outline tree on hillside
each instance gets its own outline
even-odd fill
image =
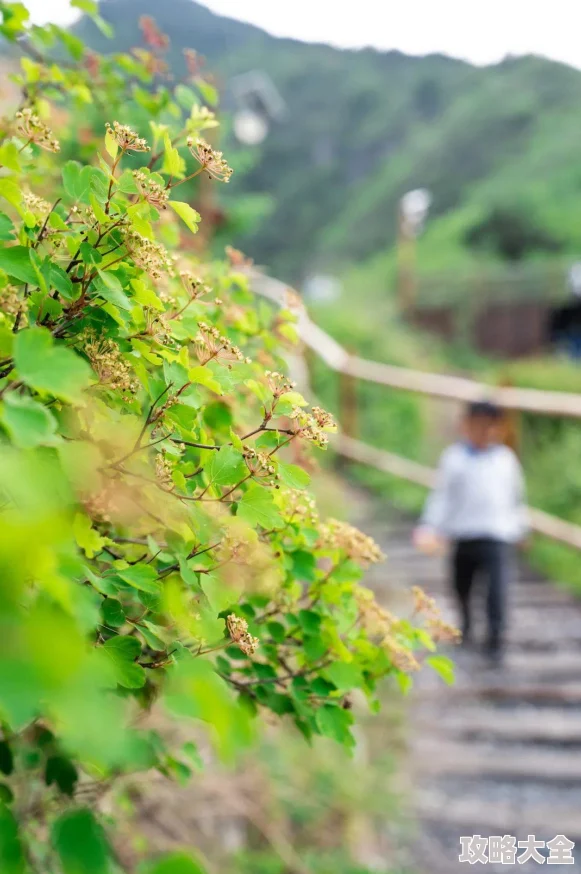
[[[536,252],[559,252],[562,248],[560,241],[536,223],[534,219],[518,210],[495,207],[480,221],[468,229],[465,235],[465,241],[470,247],[489,250],[506,261],[521,261],[526,255]]]

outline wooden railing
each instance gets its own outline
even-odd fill
[[[490,400],[508,411],[518,411],[544,415],[581,419],[581,395],[571,393],[488,385],[460,377],[418,371],[367,360],[350,353],[311,320],[299,296],[283,283],[252,269],[249,273],[251,289],[277,305],[293,311],[297,318],[298,333],[303,344],[322,359],[330,369],[351,380],[365,380],[391,388],[459,402]],[[434,484],[435,471],[423,465],[389,452],[372,447],[356,439],[351,427],[342,429],[332,447],[344,457],[428,488]],[[531,527],[538,533],[577,549],[581,549],[581,526],[570,523],[535,508],[529,508]],[[353,410],[345,409],[343,417],[347,425],[353,418]]]

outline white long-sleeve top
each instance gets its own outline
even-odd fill
[[[466,443],[457,443],[445,450],[439,464],[436,486],[426,503],[422,519],[422,524],[453,540],[488,538],[509,542],[516,542],[524,536],[528,529],[528,520],[525,498],[524,480],[521,467],[515,454],[507,446],[493,445],[483,450],[479,450]]]

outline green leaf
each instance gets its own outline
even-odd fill
[[[91,167],[91,190],[95,195],[97,199],[100,203],[105,203],[108,197],[109,179],[109,174],[105,172],[101,169],[96,167]]]
[[[450,685],[455,681],[454,664],[448,657],[441,655],[432,655],[425,659],[426,663],[430,665],[437,674],[443,679],[446,684]]]
[[[282,623],[275,621],[271,621],[267,623],[267,628],[271,636],[276,643],[283,643],[285,640],[287,635],[287,631]]]
[[[62,267],[49,261],[48,274],[48,280],[51,286],[55,288],[66,300],[73,300],[75,297],[75,289],[70,277]]]
[[[14,766],[12,751],[7,741],[0,741],[0,771],[7,776],[13,773]]]
[[[83,242],[79,248],[80,256],[85,263],[91,265],[99,264],[103,260],[102,256],[92,244],[88,242]]]
[[[89,364],[74,352],[63,345],[56,345],[49,331],[39,326],[17,332],[14,347],[14,360],[21,380],[33,388],[73,402],[79,400],[84,389],[88,387],[92,372]]]
[[[45,774],[45,782],[48,786],[55,784],[62,793],[72,797],[78,780],[78,774],[75,767],[69,759],[63,756],[52,756],[46,761]]]
[[[211,461],[207,468],[207,472],[211,483],[218,485],[233,485],[242,480],[247,473],[247,468],[241,453],[232,447],[227,446],[214,452]]]
[[[166,646],[159,634],[163,633],[163,629],[145,620],[138,626],[138,628],[148,646],[153,650],[157,652],[164,651]]]
[[[353,722],[353,718],[349,711],[345,710],[339,706],[325,705],[318,708],[316,712],[315,720],[320,733],[335,740],[341,744],[350,747],[354,745],[355,741],[351,733],[350,728]]]
[[[247,521],[250,525],[254,525],[258,524],[267,529],[282,527],[284,523],[281,517],[270,493],[265,489],[257,485],[251,486],[238,503],[237,516]]]
[[[153,290],[145,285],[143,281],[135,279],[131,279],[131,284],[134,293],[133,298],[135,301],[143,306],[152,308],[163,312],[165,308],[164,304]]]
[[[60,39],[66,47],[72,57],[78,61],[83,57],[84,51],[84,46],[82,41],[64,29],[59,29],[58,35]]]
[[[181,83],[176,86],[174,93],[178,102],[183,108],[189,112],[192,108],[192,106],[198,102],[197,97],[193,90]]]
[[[316,563],[315,556],[310,552],[303,550],[297,550],[291,554],[292,564],[292,572],[295,577],[300,580],[310,582],[314,581],[315,577]]]
[[[321,623],[321,617],[316,611],[305,609],[301,609],[298,614],[298,620],[303,630],[307,633],[312,634],[316,634],[320,631]]]
[[[98,3],[94,0],[70,0],[71,7],[76,8],[82,11],[91,16],[98,14]]]
[[[361,669],[355,664],[346,662],[334,662],[325,669],[325,675],[336,687],[340,691],[348,691],[361,685],[363,681]]]
[[[110,157],[115,160],[119,147],[116,140],[113,132],[111,128],[107,128],[105,135],[105,148]]]
[[[308,406],[308,403],[301,394],[295,391],[291,391],[284,394],[279,400],[276,406],[276,414],[279,416],[289,415],[295,406],[304,407]]]
[[[245,380],[245,385],[256,395],[261,402],[268,403],[271,399],[271,393],[265,384],[252,379]]]
[[[94,280],[93,285],[101,297],[118,307],[125,310],[130,311],[134,305],[125,294],[120,281],[114,273],[98,270],[98,277]]]
[[[188,372],[188,377],[191,382],[205,386],[217,394],[222,394],[222,389],[220,385],[213,376],[210,370],[206,367],[201,365],[191,368]]]
[[[396,674],[396,678],[399,688],[403,695],[408,695],[413,685],[413,681],[412,677],[408,674],[404,674],[400,672]]]
[[[17,173],[19,173],[21,169],[19,157],[18,149],[15,143],[11,141],[7,141],[0,148],[0,166],[5,167]]]
[[[0,803],[0,871],[4,874],[25,874],[26,870],[25,859],[23,849],[18,832],[18,825],[11,811],[2,803]]]
[[[98,221],[104,224],[108,224],[109,218],[101,205],[94,194],[91,192],[89,196],[89,202]]]
[[[146,870],[146,874],[206,874],[205,870],[191,855],[179,852],[168,855],[159,860],[151,867]]]
[[[62,171],[64,190],[73,200],[87,202],[91,191],[91,181],[93,172],[93,168],[89,166],[82,167],[77,161],[70,160],[64,166]]]
[[[251,738],[251,722],[249,714],[240,704],[225,681],[217,675],[214,667],[206,659],[185,657],[168,670],[168,684],[165,691],[165,704],[172,713],[204,721],[214,728],[212,736],[223,756],[230,758],[239,749],[247,744]]]
[[[213,85],[202,79],[196,79],[196,85],[205,102],[211,106],[216,106],[219,99],[218,91]]]
[[[107,640],[102,649],[113,663],[117,683],[125,688],[136,689],[144,686],[146,679],[145,671],[141,665],[135,664],[135,660],[141,654],[141,646],[137,638],[125,636],[117,636]]]
[[[282,482],[291,488],[298,489],[304,489],[310,484],[310,475],[300,467],[296,465],[280,462],[278,466],[278,471]]]
[[[160,590],[160,583],[154,569],[148,565],[135,565],[135,566],[124,569],[117,572],[119,577],[126,583],[135,588],[153,594],[157,594]]]
[[[127,208],[127,214],[131,221],[133,228],[141,235],[149,239],[153,239],[153,232],[151,224],[148,220],[150,216],[151,210],[149,204],[142,202],[137,202]]]
[[[172,144],[168,132],[164,130],[164,153],[163,172],[173,176],[179,175],[182,169],[182,160],[177,149]]]
[[[201,215],[188,204],[184,202],[174,201],[170,201],[169,205],[183,221],[192,233],[196,233],[198,229],[198,225],[201,220]]]
[[[4,197],[11,204],[22,214],[23,213],[22,204],[22,192],[20,186],[11,178],[3,177],[5,178],[0,178],[0,196]]]
[[[54,443],[57,424],[50,410],[27,395],[22,395],[12,392],[5,396],[3,408],[0,417],[14,444],[20,449],[29,449],[41,445],[50,445]]]
[[[14,239],[14,226],[10,218],[4,213],[0,211],[0,241],[8,241]]]
[[[30,259],[30,248],[18,245],[7,247],[0,249],[0,268],[13,277],[21,281],[35,286],[39,285],[38,278]]]
[[[224,581],[216,575],[211,573],[202,575],[201,586],[213,612],[217,614],[236,603],[237,597],[233,589],[224,584]]]
[[[242,441],[238,435],[230,427],[230,439],[234,448],[242,453],[243,450],[243,445]]]
[[[76,513],[73,524],[73,533],[78,546],[84,551],[88,558],[93,558],[102,548],[105,541],[93,527],[90,519],[84,513]]]
[[[119,601],[114,598],[107,598],[102,602],[101,609],[104,624],[110,627],[119,627],[124,624],[126,618],[122,606]]]
[[[14,795],[11,788],[5,783],[0,783],[0,804],[11,804],[14,800]]]
[[[51,832],[52,842],[61,863],[63,874],[109,874],[110,868],[110,853],[104,831],[90,810],[82,808],[68,811],[63,814],[54,822]]]

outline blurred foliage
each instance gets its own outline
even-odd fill
[[[439,55],[415,58],[396,52],[350,51],[273,37],[253,26],[216,15],[191,0],[101,0],[101,12],[116,28],[115,49],[127,50],[138,42],[138,14],[152,15],[172,40],[168,58],[178,76],[185,66],[182,51],[191,32],[225,89],[228,110],[236,105],[228,86],[234,76],[259,69],[270,77],[287,105],[284,117],[272,123],[265,143],[255,148],[256,158],[235,180],[231,192],[269,193],[273,208],[259,220],[252,231],[237,238],[255,259],[289,282],[314,271],[341,272],[350,262],[380,258],[383,263],[384,289],[389,286],[391,256],[386,254],[395,243],[398,200],[405,191],[426,186],[434,196],[427,229],[419,244],[419,268],[425,272],[471,267],[502,260],[502,252],[473,250],[464,243],[467,231],[498,210],[528,215],[542,236],[559,240],[564,258],[575,256],[581,243],[577,211],[581,180],[577,155],[577,118],[580,107],[580,72],[539,57],[511,58],[488,68],[475,68],[466,63]],[[96,49],[110,51],[108,41],[86,20],[76,28]]]
[[[490,251],[496,256],[509,261],[519,261],[530,253],[543,251],[552,252],[559,251],[561,247],[559,241],[535,225],[527,215],[514,210],[493,208],[485,218],[469,228],[465,236],[465,241],[469,246]]]
[[[321,735],[353,748],[351,696],[356,689],[377,709],[377,681],[391,675],[405,690],[418,663],[413,651],[429,651],[448,630],[421,598],[414,619],[399,619],[384,611],[360,581],[364,568],[383,557],[371,539],[345,523],[321,518],[308,492],[308,447],[325,447],[332,416],[308,404],[282,374],[284,350],[297,341],[292,316],[255,303],[246,286],[244,256],[230,249],[228,262],[207,262],[191,251],[200,217],[188,201],[191,180],[228,181],[231,171],[222,155],[202,140],[201,132],[215,128],[214,88],[190,69],[181,81],[168,78],[164,58],[167,40],[151,21],[142,22],[145,44],[130,55],[96,56],[76,37],[54,25],[31,26],[23,3],[0,2],[0,32],[20,54],[20,107],[0,124],[0,302],[0,768],[5,776],[0,795],[0,869],[3,874],[113,874],[125,869],[124,847],[114,844],[116,816],[99,816],[99,802],[125,774],[155,769],[167,777],[188,778],[197,752],[148,727],[145,718],[157,706],[173,719],[204,724],[216,754],[228,763],[253,740],[257,714],[289,718],[306,739]],[[140,874],[199,874],[203,867],[193,856],[176,853],[159,860],[144,859]],[[92,0],[72,0],[106,35],[110,32]]]

